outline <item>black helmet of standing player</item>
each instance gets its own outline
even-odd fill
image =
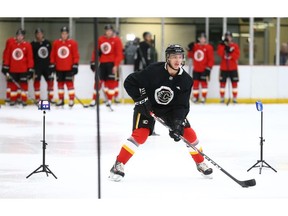
[[[16,39],[18,43],[20,42],[24,42],[23,41],[25,37],[26,31],[24,29],[20,28],[18,30],[17,28],[16,35]]]
[[[174,70],[177,71],[184,65],[184,50],[181,46],[181,45],[176,44],[172,44],[167,47],[165,51],[166,62],[169,67]],[[171,59],[172,58],[176,58],[179,60],[175,62],[174,62],[172,66]]]
[[[200,33],[197,39],[198,41],[201,45],[205,45],[207,42],[207,38],[206,33],[202,32],[203,33]]]
[[[44,33],[43,29],[39,28],[36,28],[35,31],[35,37],[38,42],[40,42],[44,40]]]
[[[227,44],[231,43],[233,40],[233,36],[231,32],[229,31],[227,31],[224,36],[224,43]]]
[[[68,40],[69,36],[69,28],[65,26],[63,26],[60,31],[61,33],[61,39],[64,41]]]
[[[108,39],[109,38],[113,37],[115,32],[114,33],[114,29],[112,25],[110,24],[106,25],[105,25],[104,29],[105,31],[105,35]]]

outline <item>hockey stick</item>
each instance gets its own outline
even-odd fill
[[[78,102],[84,107],[82,108],[88,108],[89,106],[90,105],[85,105],[77,96],[75,93],[75,97]]]
[[[16,85],[18,89],[22,89],[19,83],[17,82],[16,81],[13,77],[9,75],[10,80]],[[28,97],[29,95],[27,90],[27,98],[31,100],[32,100],[33,104],[37,106],[38,107],[37,101],[35,99],[31,98]]]
[[[103,88],[101,88],[102,91],[106,102],[108,102],[109,101],[105,92]],[[111,111],[113,112],[115,110],[113,109],[111,104],[107,105],[109,106],[106,105],[110,110]]]
[[[241,186],[243,187],[247,187],[254,186],[256,185],[256,181],[257,180],[253,179],[242,181],[238,180],[230,174],[214,161],[209,157],[194,146],[186,139],[182,136],[179,137],[188,145],[188,146],[192,148],[200,154],[206,159],[220,170],[229,177]],[[150,112],[150,115],[157,121],[170,130],[172,129],[164,122],[164,120],[158,117],[152,112]]]
[[[231,99],[230,91],[231,91],[230,87],[231,81],[229,77],[228,88],[228,101],[226,103],[227,107],[230,103]]]

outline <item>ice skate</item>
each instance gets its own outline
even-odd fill
[[[69,100],[69,103],[68,104],[71,109],[74,105],[74,100]]]
[[[237,104],[238,103],[236,98],[233,98],[233,104]]]
[[[124,164],[120,162],[119,162],[116,160],[115,164],[113,166],[110,171],[110,175],[109,177],[111,181],[113,181],[118,182],[122,180],[125,174],[124,171]]]
[[[199,100],[198,98],[194,98],[193,97],[192,102],[196,104],[197,102],[198,104]]]
[[[114,98],[114,103],[116,104],[120,104],[121,102],[118,98]]]
[[[220,98],[220,103],[223,104],[224,104],[225,100],[224,97],[222,98]]]
[[[57,107],[64,106],[64,100],[62,100],[60,99],[56,104]]]
[[[92,100],[89,105],[91,107],[95,107],[96,105],[96,100]]]
[[[210,178],[212,178],[213,169],[208,167],[205,162],[201,162],[201,163],[196,164],[197,170],[203,174],[203,176]]]
[[[202,98],[201,101],[202,104],[205,104],[206,102],[206,98]]]

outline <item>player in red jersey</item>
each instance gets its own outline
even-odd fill
[[[97,48],[99,51],[99,58],[100,66],[99,64],[100,76],[100,83],[104,83],[104,92],[107,98],[106,106],[111,106],[111,102],[114,97],[118,95],[118,76],[119,66],[124,57],[123,54],[123,46],[121,41],[119,37],[115,35],[114,30],[112,25],[106,25],[104,29],[106,33],[98,38],[98,44]],[[95,49],[92,54],[91,63],[91,70],[95,73]],[[96,90],[95,90],[93,94],[93,98],[91,102],[90,106],[96,106]],[[96,88],[96,84],[94,84],[94,90]],[[100,84],[99,88],[100,90],[101,86]]]
[[[66,84],[68,90],[69,98],[69,106],[73,108],[75,95],[74,88],[74,76],[78,73],[79,55],[78,46],[77,42],[69,37],[69,28],[65,26],[61,28],[61,38],[54,41],[51,52],[50,61],[50,68],[51,72],[56,72],[57,79],[58,85],[58,92],[59,100],[55,106],[64,106],[64,85]]]
[[[205,33],[201,33],[198,38],[198,42],[189,44],[188,57],[193,59],[193,79],[194,83],[193,88],[193,102],[196,103],[199,101],[199,88],[201,84],[202,95],[202,99],[201,102],[204,103],[206,102],[206,98],[208,90],[208,82],[210,78],[210,73],[212,68],[214,64],[214,60],[213,47],[209,44],[207,43],[206,39],[206,35]]]
[[[229,78],[232,84],[233,103],[237,103],[237,96],[238,92],[237,88],[239,79],[238,72],[238,60],[240,56],[240,52],[239,48],[237,44],[233,42],[232,33],[228,31],[228,32],[225,33],[225,37],[223,41],[218,45],[218,51],[217,49],[218,54],[221,58],[220,69],[220,79],[219,77],[220,85],[220,103],[224,103],[225,99],[224,97],[225,95],[225,89],[227,78]]]
[[[22,105],[25,106],[27,105],[28,83],[28,79],[32,78],[34,71],[33,51],[30,43],[29,43],[24,40],[26,31],[20,28],[16,32],[16,39],[14,42],[11,40],[5,54],[5,58],[3,64],[3,73],[7,76],[11,78],[7,80],[11,89],[11,100],[10,104],[11,106],[15,105],[17,98],[17,94],[18,86],[19,84],[21,88],[21,95]],[[14,83],[17,81],[18,85]]]
[[[5,68],[3,62],[4,64],[4,59],[6,58],[7,54],[8,48],[10,45],[10,44],[15,42],[16,40],[16,38],[15,37],[11,37],[6,40],[5,47],[3,51],[2,62],[2,70],[1,70],[4,75],[5,75],[5,69],[7,72],[7,68]],[[5,102],[7,103],[11,103],[10,102],[11,86],[9,85],[12,83],[7,81],[11,78],[8,76],[8,77],[6,76],[7,85],[6,90],[6,98]]]

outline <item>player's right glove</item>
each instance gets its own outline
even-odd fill
[[[204,72],[204,76],[208,77],[209,79],[210,75],[211,69],[212,68],[206,67]]]
[[[177,142],[181,140],[180,135],[183,136],[184,132],[184,125],[182,120],[176,119],[175,121],[174,119],[173,125],[171,127],[172,130],[169,131],[169,136]]]
[[[149,100],[147,95],[145,94],[135,100],[135,107],[134,109],[135,111],[144,115],[147,117],[151,117],[150,112],[152,110],[152,106]]]
[[[92,72],[95,72],[96,68],[95,66],[95,62],[90,62],[90,70],[91,68]]]
[[[50,74],[51,73],[56,73],[55,66],[54,64],[50,64],[49,67]]]
[[[29,80],[33,77],[34,73],[34,69],[33,68],[29,68],[31,69],[28,69],[27,76],[28,81]]]
[[[6,76],[7,73],[9,73],[10,67],[5,65],[2,65],[2,70],[1,68],[2,73]]]
[[[188,51],[192,51],[194,47],[195,43],[196,42],[192,42],[188,44]]]

